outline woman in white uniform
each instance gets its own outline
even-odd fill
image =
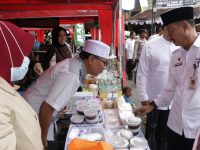
[[[33,85],[25,92],[24,97],[33,108],[39,115],[39,118],[42,131],[42,137],[43,143],[47,148],[47,141],[54,141],[53,132],[53,128],[52,124],[53,120],[58,112],[62,110],[67,104],[68,102],[75,93],[80,85],[80,78],[87,74],[91,74],[95,76],[102,72],[104,69],[106,60],[109,58],[110,48],[109,46],[102,42],[94,40],[89,40],[85,42],[83,51],[80,53],[80,57],[70,58],[72,59],[66,59],[61,62],[50,68],[41,76],[39,78],[34,85]]]

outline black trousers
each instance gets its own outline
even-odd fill
[[[167,124],[169,112],[169,110],[161,110],[155,109],[157,110],[154,110],[149,114],[147,116],[146,133],[145,136],[148,141],[149,145],[151,149],[152,150],[167,150]]]
[[[48,146],[47,150],[57,150],[57,142],[55,141],[48,141]]]
[[[138,67],[139,63],[139,60],[137,59],[135,61],[134,70],[135,74],[134,72],[135,75],[134,78],[134,82],[136,85],[137,72]]]
[[[176,133],[169,128],[167,128],[167,136],[168,150],[192,150],[193,145],[194,141],[194,139],[189,139],[184,137],[184,133],[183,135],[180,135]]]
[[[132,59],[128,59],[126,63],[126,72],[128,76],[129,79],[132,79],[133,78],[132,71],[135,66],[135,65]]]

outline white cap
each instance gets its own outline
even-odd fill
[[[92,54],[96,56],[98,56],[102,58],[108,59],[112,59],[109,57],[110,50],[110,46],[109,46],[106,44],[100,41],[96,40],[88,40],[84,43],[84,47],[83,51],[87,52],[88,53]]]

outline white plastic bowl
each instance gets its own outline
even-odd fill
[[[76,106],[85,105],[87,105],[87,101],[85,100],[77,100],[75,103]]]
[[[77,106],[76,109],[79,114],[84,115],[84,111],[87,109],[87,105],[79,105],[81,106]]]
[[[132,139],[131,137],[130,144],[132,147],[136,147],[147,148],[148,147],[148,143],[146,139],[141,137],[133,137]]]
[[[142,120],[140,119],[142,118],[136,117],[129,117],[127,121],[127,124],[131,126],[136,126],[140,125]]]
[[[85,117],[88,119],[94,119],[98,114],[98,110],[94,109],[86,109],[84,112]]]
[[[129,130],[123,129],[119,131],[119,135],[122,137],[127,138],[125,139],[129,140],[133,137],[133,133]]]
[[[97,117],[96,117],[93,119],[92,120],[90,119],[85,118],[86,122],[89,124],[94,124],[98,123],[99,119],[98,115]]]
[[[84,116],[78,115],[73,115],[70,119],[71,122],[77,124],[81,124],[84,120]]]
[[[89,104],[89,108],[98,110],[99,112],[100,108],[100,105],[99,104],[91,103]]]
[[[113,142],[109,144],[111,144],[115,147],[113,148],[119,148],[117,149],[122,148],[128,148],[129,144],[129,141],[127,139],[120,137],[116,139],[112,141]]]

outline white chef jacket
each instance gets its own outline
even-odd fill
[[[132,59],[133,57],[134,49],[135,39],[128,38],[126,41],[126,42],[125,46],[127,55],[127,59]]]
[[[37,114],[35,112],[27,102],[8,84],[4,79],[0,77],[0,150],[43,150],[43,146],[41,136],[41,131]]]
[[[188,52],[182,48],[175,51],[172,56],[169,73],[168,83],[165,90],[161,96],[157,99],[155,99],[155,102],[158,107],[163,106],[168,106],[171,101],[172,96],[173,98],[173,104],[169,116],[168,123],[168,127],[175,132],[180,135],[184,132],[185,137],[188,138],[194,139],[200,126],[200,67],[197,68],[195,73],[197,85],[196,89],[190,89],[190,79],[193,75],[194,71],[193,64],[199,64],[200,56],[200,37],[199,35],[193,44]]]
[[[138,93],[141,101],[148,100],[152,100],[158,97],[163,91],[167,83],[169,71],[170,58],[173,51],[178,48],[177,46],[166,40],[165,40],[163,36],[159,36],[146,43],[143,48],[142,51],[139,62],[137,73],[137,80],[136,84]],[[167,107],[161,107],[157,109],[166,110],[169,108]]]
[[[66,106],[68,102],[75,93],[80,85],[80,81],[79,78],[80,74],[80,70],[85,70],[84,66],[82,62],[83,61],[78,58],[73,58],[69,59],[66,59],[50,68],[41,76],[38,79],[35,84],[34,84],[24,92],[24,97],[37,113],[39,114],[40,107],[43,102],[44,101],[56,110],[55,111],[52,117],[55,117],[58,111],[60,111]],[[52,119],[52,124],[50,125],[47,139],[50,141],[54,140],[53,124],[53,120]]]

